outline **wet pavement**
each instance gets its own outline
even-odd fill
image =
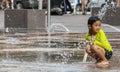
[[[88,14],[89,15],[83,15],[79,14],[77,15],[71,14],[66,14],[62,16],[57,15],[59,16],[53,15],[51,17],[51,24],[58,23],[65,25],[70,31],[71,32],[79,33],[82,32],[88,32],[87,23],[88,18],[92,15]],[[120,32],[120,27],[119,23],[118,26],[115,26],[103,23],[102,25],[102,29],[106,32]]]
[[[66,14],[62,16],[51,16],[51,20],[52,24],[59,24],[63,25],[67,28],[68,28],[70,32],[56,32],[50,33],[50,37],[47,32],[33,31],[28,31],[24,30],[20,31],[21,30],[15,30],[10,33],[9,31],[7,32],[5,32],[5,30],[0,32],[0,72],[91,72],[118,72],[120,71],[119,66],[120,68],[120,62],[119,58],[120,58],[119,48],[120,40],[120,36],[119,29],[114,27],[107,24],[103,24],[102,27],[107,33],[108,37],[110,42],[114,48],[114,53],[112,58],[111,61],[110,67],[106,68],[97,68],[94,63],[93,65],[94,60],[89,57],[88,56],[87,62],[82,62],[84,53],[84,45],[79,46],[78,43],[80,42],[84,42],[85,39],[84,38],[85,33],[88,31],[87,26],[87,21],[90,15],[80,15]],[[50,44],[49,42],[50,40]]]

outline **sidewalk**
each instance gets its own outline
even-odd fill
[[[87,23],[88,18],[92,15],[88,14],[90,15],[82,15],[80,14],[76,15],[70,14],[66,14],[62,16],[57,15],[59,16],[56,16],[52,15],[51,18],[51,24],[54,24],[59,23],[63,25],[68,28],[71,33],[77,33],[84,32],[88,32]],[[120,32],[119,27],[117,28],[108,24],[106,24],[102,23],[102,29],[106,32]]]

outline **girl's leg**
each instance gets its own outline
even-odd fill
[[[88,54],[90,56],[96,60],[95,64],[96,63],[97,63],[101,61],[101,60],[94,51],[91,50],[90,47],[87,47],[86,51]]]
[[[108,61],[105,56],[105,52],[103,48],[99,46],[96,45],[92,45],[91,48],[102,61],[99,63],[108,64]]]

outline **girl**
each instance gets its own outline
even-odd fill
[[[98,65],[108,65],[109,64],[108,60],[111,58],[112,54],[112,48],[108,41],[104,32],[101,28],[100,30],[101,26],[101,20],[97,17],[92,16],[92,18],[91,16],[88,20],[88,27],[89,31],[87,35],[86,33],[85,39],[86,37],[86,40],[90,41],[92,43],[89,45],[87,45],[86,51],[88,54],[89,55],[95,59],[96,59],[97,62],[95,63]]]

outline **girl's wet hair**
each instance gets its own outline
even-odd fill
[[[91,16],[88,20],[88,25],[92,25],[93,23],[97,21],[101,21],[100,18],[99,18],[96,16]]]

